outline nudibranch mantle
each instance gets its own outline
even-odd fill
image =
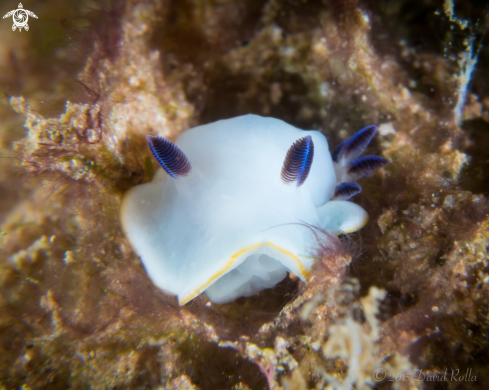
[[[249,296],[278,283],[290,272],[305,280],[314,260],[311,254],[317,245],[317,234],[312,227],[318,227],[332,234],[348,233],[360,229],[367,221],[367,213],[358,205],[342,200],[331,200],[335,195],[339,175],[348,176],[345,168],[350,159],[340,154],[339,162],[334,162],[324,135],[317,131],[300,130],[280,120],[252,115],[246,115],[193,128],[182,133],[174,144],[162,139],[175,149],[173,153],[187,158],[185,175],[173,175],[152,147],[153,152],[170,176],[162,169],[158,170],[152,182],[133,187],[124,197],[121,209],[121,221],[124,230],[155,286],[178,296],[179,304],[184,304],[204,291],[213,303],[225,303],[242,296]],[[313,160],[303,178],[295,183],[287,183],[283,178],[284,160],[290,150],[298,152],[299,163],[304,152],[301,148],[312,147]],[[156,137],[148,138],[151,146]]]

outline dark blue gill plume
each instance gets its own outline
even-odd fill
[[[349,162],[347,174],[355,178],[355,180],[361,177],[369,176],[371,172],[378,169],[382,167],[390,161],[380,156],[364,156]]]
[[[353,160],[362,154],[365,149],[369,144],[375,135],[377,131],[377,125],[371,125],[360,130],[352,136],[339,144],[332,154],[333,161],[337,162],[341,162],[341,160],[346,160],[343,162],[347,163]]]
[[[282,180],[286,183],[296,182],[298,187],[302,185],[307,178],[310,171],[314,155],[314,144],[310,135],[297,140],[289,149],[283,165],[281,174]]]
[[[356,183],[348,182],[343,182],[335,187],[335,190],[333,198],[335,200],[346,200],[360,193],[362,190],[361,186]]]
[[[153,154],[164,170],[172,177],[176,178],[188,175],[191,170],[191,165],[184,153],[172,142],[164,138],[159,136],[147,135],[146,138]]]

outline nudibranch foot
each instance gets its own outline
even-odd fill
[[[265,289],[271,288],[282,281],[290,270],[283,266],[281,262],[265,254],[258,253],[248,257],[245,261],[218,280],[205,290],[208,297],[213,303],[226,303],[240,297],[249,297]]]

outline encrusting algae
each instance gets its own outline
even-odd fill
[[[0,389],[116,388],[195,389],[485,389],[489,383],[488,359],[489,309],[489,205],[487,201],[487,146],[489,85],[483,75],[489,61],[482,44],[489,21],[486,11],[470,3],[402,1],[387,4],[370,1],[196,1],[147,0],[95,3],[84,1],[74,9],[49,1],[29,8],[40,17],[28,32],[12,33],[9,23],[0,25],[0,86],[7,93],[0,110]],[[334,146],[367,124],[377,123],[380,131],[372,151],[392,162],[362,182],[363,192],[354,199],[369,213],[370,221],[361,233],[340,237],[341,245],[315,248],[316,262],[306,283],[290,277],[271,290],[224,305],[211,304],[203,295],[183,307],[152,284],[121,229],[118,217],[122,195],[133,186],[150,181],[156,169],[144,136],[150,133],[174,140],[181,132],[196,125],[249,113],[280,118],[300,128],[319,129]],[[46,28],[49,18],[64,20],[60,27]]]

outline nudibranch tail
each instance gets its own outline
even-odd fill
[[[356,183],[348,182],[344,182],[336,186],[333,198],[335,200],[346,200],[360,193],[361,193],[362,189],[361,186]]]
[[[344,165],[355,159],[362,154],[365,149],[369,144],[375,135],[377,131],[377,125],[371,125],[360,130],[348,139],[339,144],[332,154],[333,161],[338,162],[342,162]]]
[[[333,200],[326,203],[317,210],[320,227],[328,233],[337,235],[351,233],[359,230],[368,222],[368,215],[364,209],[358,205],[352,202],[341,200]]]
[[[151,151],[164,170],[172,177],[176,178],[188,175],[191,170],[191,164],[183,152],[172,142],[162,137],[158,136],[149,135],[145,137],[148,141]]]
[[[282,180],[286,183],[297,182],[298,187],[302,185],[308,177],[314,157],[314,144],[311,136],[306,136],[296,141],[288,150],[282,169],[282,174],[281,172]]]
[[[365,156],[359,158],[352,161],[348,164],[348,175],[355,178],[355,180],[361,177],[369,176],[371,172],[378,169],[382,167],[390,161],[380,156]]]

